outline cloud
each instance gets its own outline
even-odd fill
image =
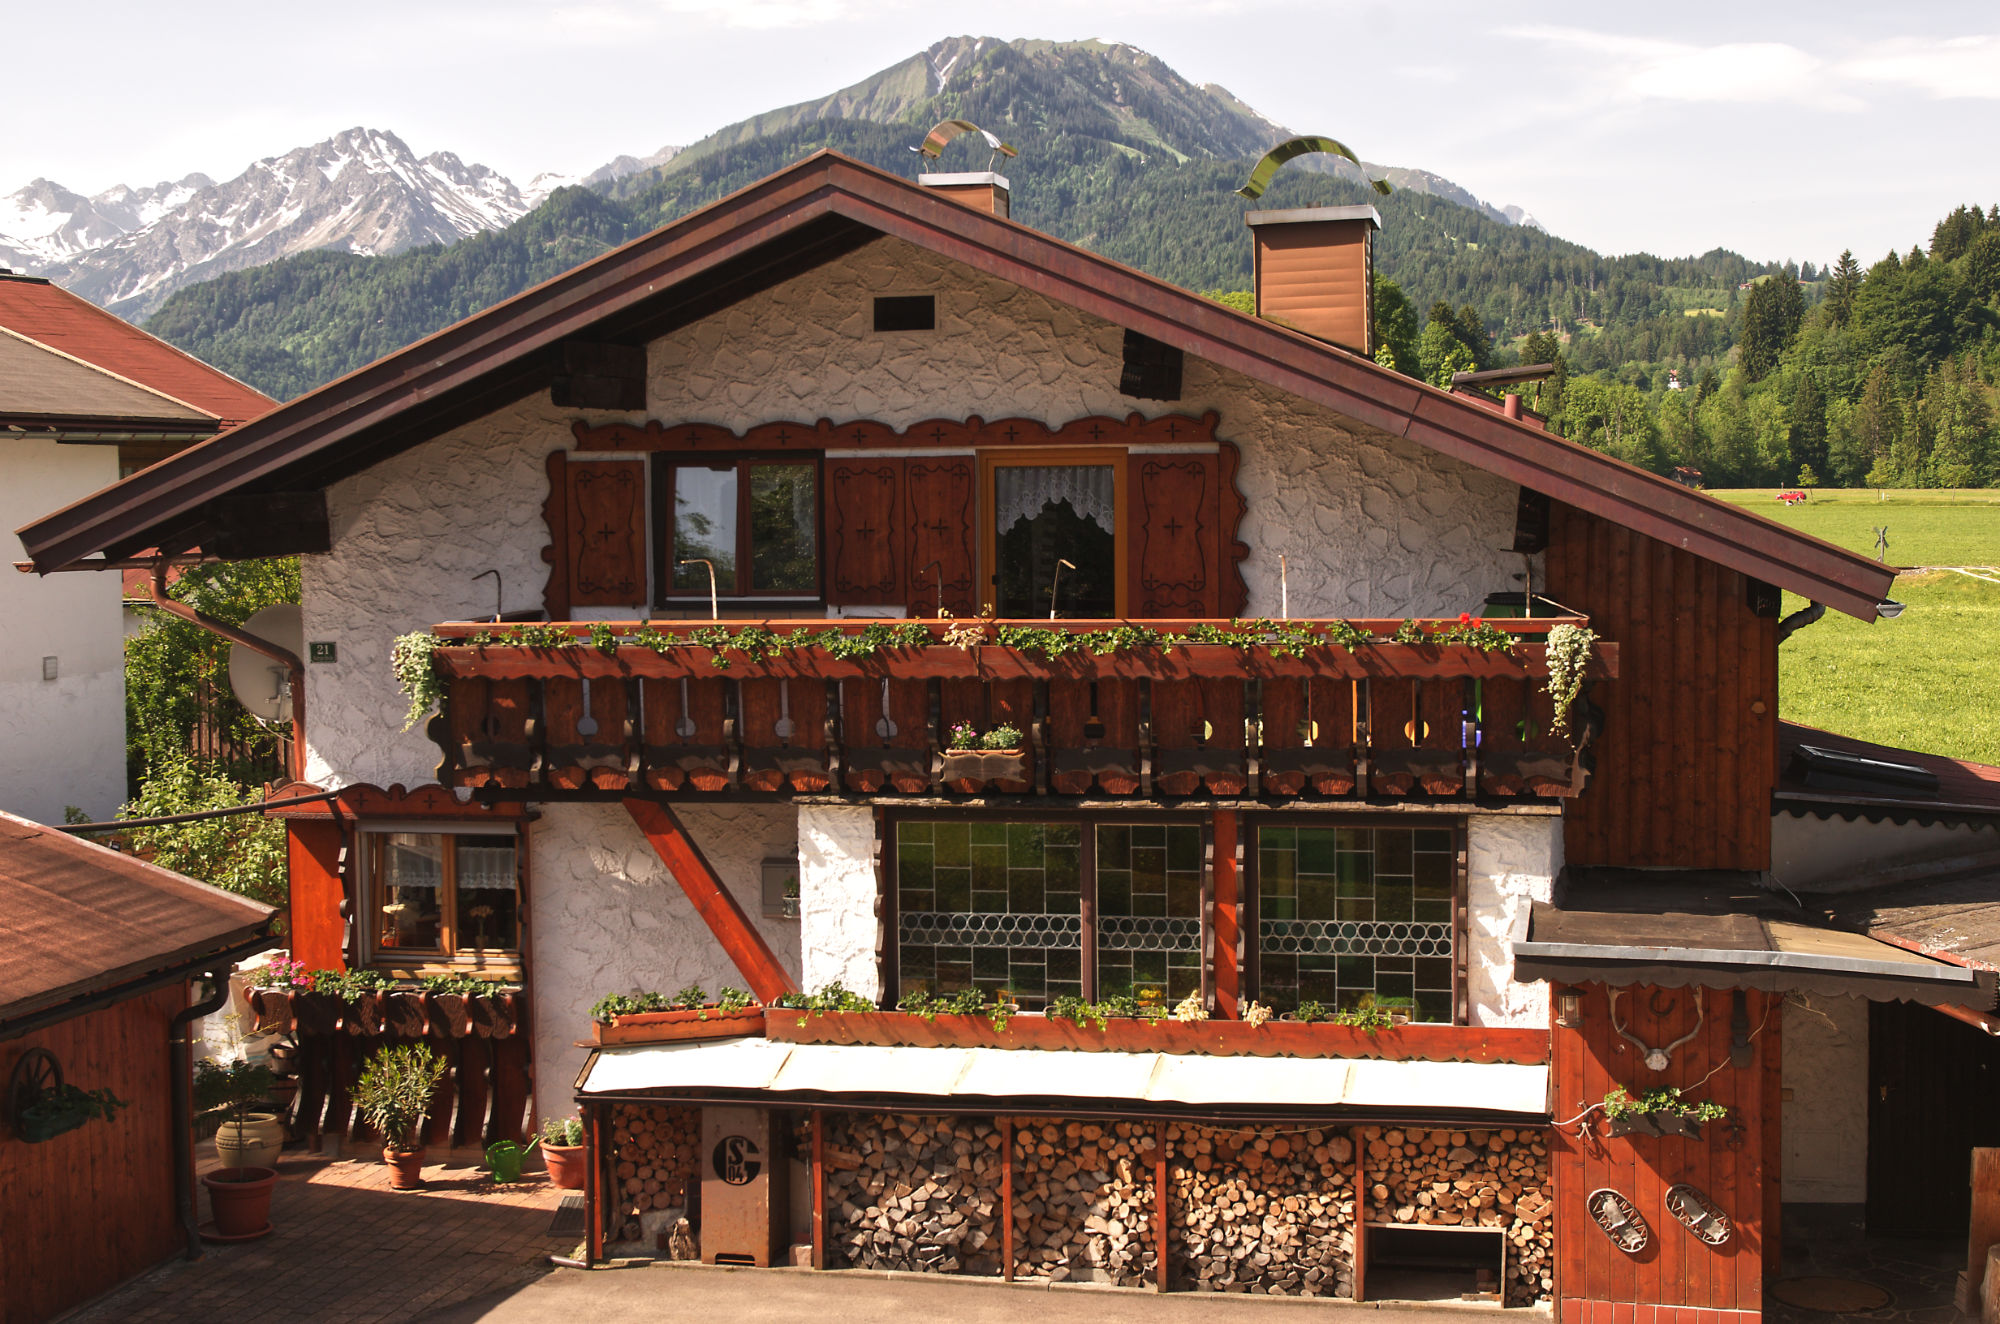
[[[1839,72],[1858,81],[1901,86],[1925,92],[1937,99],[1963,98],[2000,99],[2000,35],[1979,35],[1945,39],[1897,38],[1877,44],[1876,54],[1843,62]]]
[[[1792,103],[1823,110],[1844,111],[1860,109],[1862,102],[1839,88],[1834,69],[1819,57],[1783,42],[1734,42],[1703,46],[1644,37],[1632,37],[1566,27],[1541,25],[1506,29],[1503,35],[1589,56],[1591,74],[1606,100],[1757,104]]]

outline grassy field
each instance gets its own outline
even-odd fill
[[[1710,493],[1792,527],[1873,557],[1876,547],[1874,528],[1888,528],[1888,564],[1904,566],[2000,566],[2000,489],[1940,490],[1818,490],[1806,504],[1788,507],[1775,500],[1777,488],[1720,490]]]
[[[1892,594],[1907,607],[1900,617],[1867,625],[1835,612],[1796,634],[1780,649],[1780,710],[1785,719],[1899,747],[2000,764],[2000,586],[1949,570],[1899,576]],[[1875,526],[1889,528],[1889,563],[1897,565],[2000,567],[2000,490],[1938,491],[1822,491],[1803,506],[1785,507],[1775,500],[1776,489],[1744,489],[1713,493],[1790,526],[1872,556]],[[1805,603],[1788,592],[1783,610],[1789,614]]]

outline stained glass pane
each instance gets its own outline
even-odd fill
[[[1202,834],[1199,826],[1188,824],[1147,824],[1097,826],[1096,859],[1098,882],[1098,995],[1127,994],[1175,1002],[1200,991],[1202,967]]]
[[[1009,990],[1024,1008],[1037,1009],[1061,994],[1080,994],[1079,829],[1073,824],[909,822],[897,826],[895,853],[899,893],[898,942],[900,981],[896,997],[915,991],[946,994],[977,986],[991,994]]]

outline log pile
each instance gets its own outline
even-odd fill
[[[696,1180],[696,1156],[700,1131],[700,1110],[695,1107],[621,1104],[612,1111],[613,1176],[616,1183],[618,1241],[636,1241],[642,1236],[641,1217],[654,1210],[687,1209],[689,1188]]]
[[[1550,1295],[1553,1283],[1553,1202],[1550,1188],[1548,1151],[1539,1132],[1508,1129],[1439,1129],[1366,1127],[1353,1132],[1357,1141],[1365,1146],[1365,1179],[1368,1184],[1368,1220],[1372,1223],[1432,1224],[1489,1227],[1504,1231],[1508,1241],[1507,1305],[1527,1304]]]
[[[1140,1286],[1149,1281],[1155,1266],[1153,1152],[1150,1128],[1129,1122],[1101,1123],[1022,1118],[1014,1133],[1016,1164],[1013,1205],[1016,1277]]]
[[[1001,1134],[991,1118],[830,1113],[825,1118],[826,1256],[828,1266],[977,1275],[1000,1273]]]
[[[1169,1235],[1174,1285],[1201,1291],[1227,1291],[1277,1295],[1349,1297],[1353,1294],[1353,1145],[1346,1134],[1332,1130],[1218,1129],[1177,1123],[1167,1126],[1169,1177]]]

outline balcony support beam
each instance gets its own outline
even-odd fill
[[[627,798],[623,802],[629,814],[684,891],[692,905],[745,979],[751,992],[764,1004],[771,1005],[782,995],[797,988],[742,907],[724,885],[670,806],[656,801]]]

